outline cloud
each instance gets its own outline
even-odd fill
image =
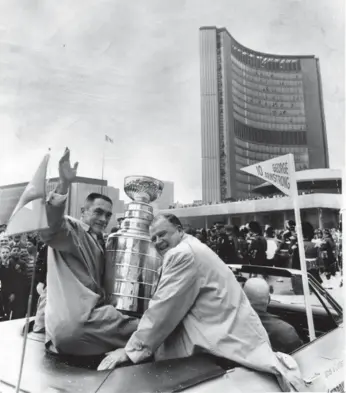
[[[107,146],[106,175],[112,185],[122,188],[123,178],[133,173],[150,175],[175,182],[176,199],[188,202],[201,197],[200,100],[199,85],[199,27],[206,25],[225,26],[235,38],[248,47],[265,52],[289,54],[314,54],[320,58],[322,75],[331,166],[343,167],[343,156],[344,98],[344,38],[343,1],[328,2],[317,0],[313,2],[264,0],[257,4],[252,1],[218,0],[146,0],[134,2],[103,0],[67,1],[37,0],[23,3],[2,2],[0,12],[0,119],[1,127],[0,180],[2,184],[28,180],[34,171],[42,155],[51,146],[53,168],[66,145],[71,148],[73,159],[80,161],[79,171],[82,176],[100,177],[105,133],[114,139],[114,145]]]

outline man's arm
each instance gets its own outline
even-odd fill
[[[195,301],[199,291],[197,267],[192,253],[188,252],[179,252],[170,256],[162,270],[162,275],[157,289],[149,304],[149,308],[145,312],[142,317],[136,332],[134,332],[125,348],[127,355],[135,364],[151,356],[183,319],[188,312]]]
[[[51,193],[47,201],[46,207],[49,229],[42,231],[40,235],[43,241],[50,246],[61,251],[70,251],[71,241],[73,242],[71,230],[72,228],[72,224],[64,218],[64,215],[68,191],[71,184],[75,180],[78,164],[77,162],[72,169],[70,163],[70,152],[68,148],[66,148],[64,154],[59,162],[59,183],[54,192]]]

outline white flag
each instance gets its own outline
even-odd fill
[[[48,228],[45,200],[46,192],[46,176],[47,166],[50,157],[48,153],[43,159],[32,179],[27,185],[16,206],[9,220],[6,232],[8,236],[27,232],[36,231]]]
[[[111,138],[107,135],[105,135],[105,141],[108,142],[112,143],[113,145],[114,142],[112,138]]]
[[[258,177],[274,185],[280,190],[287,195],[292,195],[294,191],[295,174],[294,159],[293,154],[287,154],[243,168],[241,170],[250,174]]]

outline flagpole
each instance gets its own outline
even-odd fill
[[[38,246],[36,243],[36,249],[33,266],[33,274],[31,280],[30,289],[27,308],[23,338],[22,354],[21,355],[20,366],[19,373],[16,386],[16,393],[19,393],[21,389],[20,388],[21,381],[24,364],[25,355],[26,349],[27,339],[29,331],[30,315],[31,313],[33,296],[34,288],[35,277],[36,263],[38,251]]]
[[[305,303],[310,342],[316,338],[315,333],[313,317],[312,310],[309,297],[310,297],[310,292],[309,288],[307,266],[306,268],[305,252],[303,238],[300,212],[298,198],[298,193],[295,170],[295,165],[294,158],[293,154],[289,154],[289,160],[291,169],[292,167],[291,179],[292,201],[293,199],[294,212],[296,225],[296,229],[298,244],[298,250],[299,254],[300,264],[302,275],[302,280]]]
[[[104,188],[103,184],[104,176],[104,170],[105,154],[106,140],[106,136],[104,136],[103,148],[102,159],[102,171],[101,180],[102,178],[101,194],[103,194],[103,190]]]

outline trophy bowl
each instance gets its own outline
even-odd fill
[[[124,182],[124,190],[127,196],[134,201],[149,203],[154,201],[161,196],[163,190],[164,184],[163,182],[157,179],[151,177],[145,176],[126,176]]]

